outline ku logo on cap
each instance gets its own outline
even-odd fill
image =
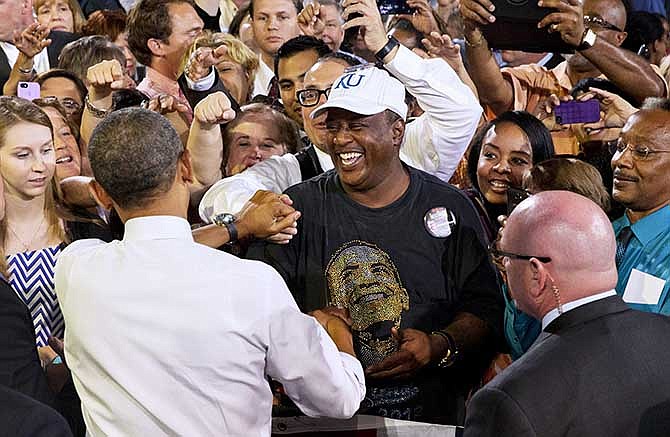
[[[336,85],[333,89],[341,89],[339,88],[347,89],[359,86],[363,80],[366,76],[362,74],[353,73],[349,73],[341,77]]]

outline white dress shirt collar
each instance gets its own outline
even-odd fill
[[[328,171],[334,168],[334,164],[329,154],[323,151],[318,147],[314,144],[315,151],[321,167],[324,171]]]
[[[160,216],[147,216],[130,219],[125,224],[124,241],[159,240],[157,239],[180,239],[193,241],[190,225],[187,220],[180,217],[159,215]]]
[[[611,290],[604,292],[600,293],[572,301],[562,305],[562,312],[564,313],[586,304],[612,296],[616,294],[616,290]],[[556,307],[545,315],[542,319],[542,330],[544,331],[548,325],[561,315]]]

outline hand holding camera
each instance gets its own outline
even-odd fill
[[[385,46],[388,41],[386,30],[382,21],[376,0],[344,0],[342,4],[344,9],[343,15],[347,21],[342,27],[345,31],[351,28],[360,27],[366,46],[371,52],[376,53]]]

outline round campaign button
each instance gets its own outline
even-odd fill
[[[444,238],[449,236],[456,224],[456,218],[453,212],[444,207],[436,207],[429,210],[424,216],[424,225],[429,234],[437,238]]]

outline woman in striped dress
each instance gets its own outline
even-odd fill
[[[57,213],[56,202],[56,183],[54,178],[56,159],[51,124],[46,114],[37,106],[25,100],[11,97],[0,97],[0,172],[4,189],[5,217],[0,223],[1,250],[0,269],[15,291],[28,307],[33,319],[38,347],[45,347],[50,336],[62,337],[64,332],[63,318],[54,291],[54,269],[56,260],[66,240],[64,225]]]

